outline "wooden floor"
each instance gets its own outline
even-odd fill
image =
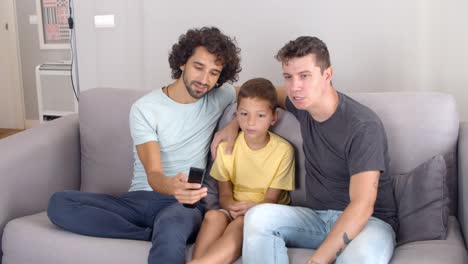
[[[20,132],[24,130],[10,129],[6,129],[0,128],[0,139],[4,138],[19,132]]]

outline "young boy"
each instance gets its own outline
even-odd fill
[[[269,127],[275,123],[278,117],[276,89],[270,81],[262,78],[256,78],[248,81],[241,86],[237,101],[237,120],[242,131],[236,139],[231,155],[226,155],[226,144],[222,142],[218,148],[217,157],[211,169],[211,176],[218,180],[219,196],[221,209],[208,211],[205,216],[195,246],[191,264],[202,263],[232,263],[241,255],[243,232],[243,218],[249,208],[261,203],[274,203],[287,204],[291,202],[287,191],[294,190],[294,177],[295,173],[294,152],[292,147],[287,141],[275,134],[269,132]]]

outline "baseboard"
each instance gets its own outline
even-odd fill
[[[40,120],[25,120],[25,128],[27,129],[35,127],[40,125]]]

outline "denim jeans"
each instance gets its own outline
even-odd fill
[[[198,232],[203,216],[203,211],[200,205],[192,209],[183,207],[173,196],[164,195],[150,191],[139,191],[129,192],[118,197],[103,194],[89,193],[74,191],[67,191],[54,194],[50,199],[47,213],[52,223],[74,233],[99,237],[143,240],[152,241],[152,247],[149,253],[148,263],[185,263],[185,252],[186,244],[194,241]]]
[[[248,264],[269,263],[273,264],[288,263],[287,247],[291,247],[317,249],[329,233],[342,212],[333,210],[317,211],[307,208],[273,204],[262,204],[249,209],[244,219],[243,263]],[[379,264],[388,263],[392,256],[395,244],[395,234],[390,224],[372,216],[362,231],[347,246],[334,263],[372,263]]]

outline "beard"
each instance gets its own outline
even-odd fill
[[[187,91],[190,95],[192,97],[196,99],[200,99],[204,96],[209,92],[213,90],[208,84],[203,84],[197,81],[188,81],[185,75],[185,72],[183,72],[182,75],[183,82]],[[207,90],[204,92],[199,92],[192,88],[193,85],[202,86]]]

